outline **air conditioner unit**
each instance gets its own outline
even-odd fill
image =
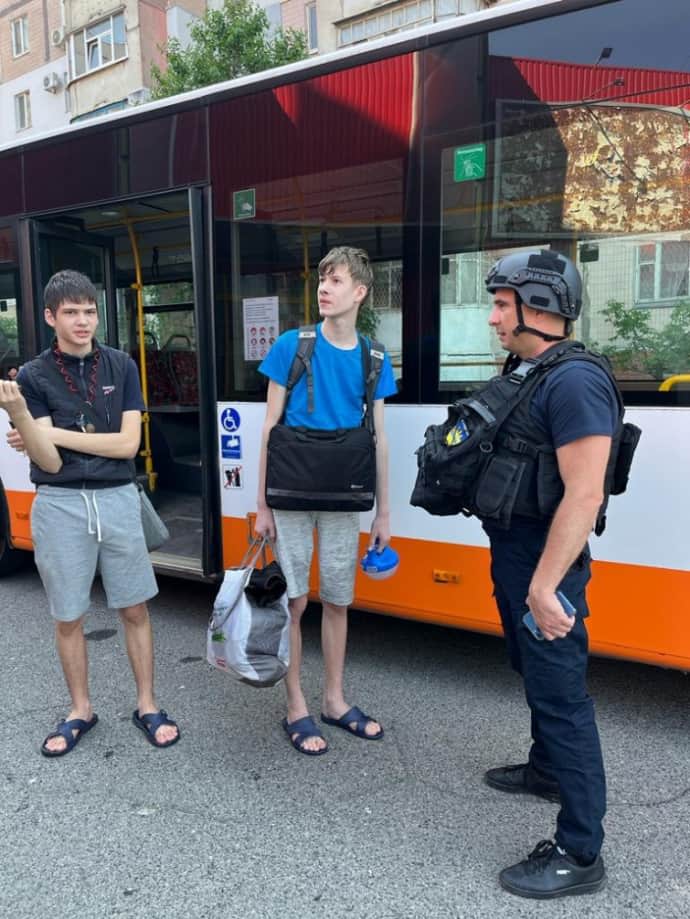
[[[56,72],[47,73],[43,78],[43,88],[44,90],[55,94],[62,84],[59,76]]]
[[[51,37],[52,45],[56,47],[62,46],[65,40],[65,33],[64,29],[60,28],[52,29]]]

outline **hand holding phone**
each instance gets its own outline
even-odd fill
[[[535,639],[542,641],[544,637],[535,620],[530,609],[524,615],[522,620],[524,625],[528,629]],[[576,612],[575,608],[566,596],[559,590],[555,594],[561,604],[566,615],[573,617]]]

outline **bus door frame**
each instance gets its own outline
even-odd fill
[[[223,572],[220,478],[218,449],[217,397],[213,239],[213,214],[210,186],[188,188],[189,221],[194,297],[194,312],[197,341],[197,370],[198,374],[203,536],[202,545],[202,569],[205,577],[215,579]]]

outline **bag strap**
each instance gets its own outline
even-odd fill
[[[287,408],[287,403],[296,384],[306,371],[307,377],[307,408],[309,413],[314,411],[313,377],[311,365],[311,358],[314,351],[317,333],[316,325],[301,326],[298,331],[298,347],[289,370],[286,386],[286,397],[282,415],[279,423],[283,423]]]
[[[586,353],[583,346],[578,342],[559,342],[535,358],[521,359],[511,354],[505,362],[502,374],[494,378],[485,388],[474,395],[458,401],[451,408],[459,416],[462,406],[467,406],[480,416],[486,426],[481,442],[489,446],[494,441],[503,424],[522,401],[533,393],[537,385],[548,371],[562,361],[568,359],[572,351],[578,351],[577,358]]]
[[[272,541],[266,536],[262,537],[256,536],[249,545],[244,556],[237,568],[247,568],[250,575],[256,566],[261,555],[265,567],[266,561],[265,551],[267,543],[273,549]]]

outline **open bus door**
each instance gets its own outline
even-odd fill
[[[85,273],[94,283],[98,292],[99,319],[98,340],[131,353],[148,385],[148,410],[144,419],[150,422],[150,436],[142,438],[142,451],[137,462],[138,477],[154,489],[153,498],[171,533],[171,540],[151,556],[157,572],[212,580],[222,571],[216,421],[209,191],[195,188],[169,196],[109,204],[107,210],[91,208],[45,220],[25,220],[22,235],[29,280],[25,280],[24,295],[34,304],[29,349],[36,353],[49,345],[52,331],[43,320],[43,288],[52,273],[68,267]],[[183,288],[184,297],[171,296],[171,290]],[[163,253],[158,265],[158,246]]]

